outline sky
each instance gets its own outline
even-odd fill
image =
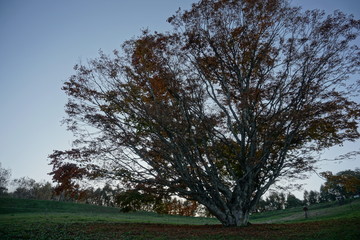
[[[13,179],[27,176],[38,181],[44,180],[51,181],[51,177],[47,174],[52,170],[47,157],[54,150],[65,150],[71,148],[72,135],[60,122],[65,117],[64,106],[67,100],[65,93],[61,89],[64,82],[74,73],[73,66],[80,62],[84,62],[97,56],[100,49],[106,53],[110,53],[115,49],[119,49],[124,41],[140,34],[141,30],[148,28],[153,31],[163,32],[172,28],[166,21],[178,8],[189,9],[195,0],[64,0],[60,1],[50,0],[0,0],[0,161],[2,168],[11,169]],[[360,0],[292,0],[293,5],[301,6],[305,9],[322,9],[330,13],[336,9],[352,14],[360,19]],[[335,172],[360,167],[360,157],[356,159],[339,162],[324,161],[318,164],[319,171],[331,171]],[[352,144],[346,144],[341,148],[334,148],[323,154],[320,158],[332,158],[349,151],[359,149],[360,141]],[[311,190],[319,190],[320,184],[324,182],[315,173],[310,179],[300,182],[306,184],[303,188]]]

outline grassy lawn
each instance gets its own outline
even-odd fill
[[[269,239],[360,239],[360,200],[355,201],[350,204],[340,205],[332,203],[314,205],[309,208],[309,218],[305,220],[301,208],[297,208],[252,215],[251,220],[253,224],[247,227],[235,228],[226,228],[220,225],[216,219],[173,216],[150,213],[120,213],[118,209],[91,205],[48,201],[13,199],[0,199],[0,239],[95,239],[231,239],[250,239],[254,240]]]
[[[79,223],[98,222],[121,223],[146,223],[169,224],[189,224],[193,225],[220,224],[215,218],[204,218],[186,217],[169,215],[165,215],[148,212],[143,212],[121,213],[118,208],[108,207],[103,207],[94,205],[75,203],[37,200],[17,199],[12,199],[0,198],[0,225],[7,223],[13,223],[22,222],[31,223],[35,221],[38,223]]]
[[[360,218],[360,200],[355,200],[342,205],[337,202],[322,203],[320,204],[312,205],[308,207],[308,219],[305,219],[303,209],[303,207],[298,207],[284,210],[270,211],[262,213],[253,214],[251,217],[251,221],[254,223],[281,223],[304,222],[308,222],[326,220],[344,219],[353,218]]]

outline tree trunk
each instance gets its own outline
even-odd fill
[[[221,211],[218,209],[213,209],[210,207],[208,207],[209,211],[225,226],[228,227],[233,227],[246,226],[248,225],[249,217],[250,210],[241,210],[238,205],[234,208],[232,208],[225,211]]]
[[[226,221],[222,222],[224,226],[233,227],[246,226],[248,225],[249,217],[249,211],[234,210],[225,215],[227,216]]]

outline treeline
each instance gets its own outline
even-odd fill
[[[156,212],[162,214],[167,214],[187,216],[195,216],[199,210],[198,202],[181,199],[172,198],[168,196],[164,196],[146,193],[136,190],[124,189],[118,186],[112,187],[108,184],[106,184],[102,187],[90,187],[76,191],[61,191],[49,182],[37,182],[33,179],[26,177],[24,177],[10,181],[10,171],[1,171],[1,164],[0,167],[0,197],[29,199],[46,200],[51,200],[71,202],[76,202],[103,206],[118,207],[122,212],[139,211],[147,211]],[[8,185],[12,186],[15,190],[10,192],[8,189]]]
[[[55,187],[54,190],[56,200],[61,201],[74,201],[88,204],[92,204],[102,206],[118,207],[121,212],[143,211],[154,212],[161,214],[167,214],[187,216],[195,216],[199,206],[197,202],[182,199],[172,198],[173,197],[152,193],[146,193],[140,190],[132,189],[125,189],[119,186],[113,187],[106,183],[103,187],[90,187],[76,191],[72,191],[68,192]]]
[[[260,200],[255,211],[260,212],[285,209],[302,206],[307,206],[319,203],[329,202],[332,201],[339,200],[336,195],[328,193],[322,185],[320,192],[311,190],[311,191],[305,190],[303,194],[303,200],[299,199],[294,195],[290,193],[287,194],[283,192],[278,192],[272,191],[269,196]]]
[[[50,182],[37,182],[33,179],[27,177],[23,177],[21,178],[12,180],[8,183],[16,190],[9,192],[7,188],[3,188],[0,192],[0,196],[3,197],[9,197],[27,199],[47,200],[51,200],[55,199],[54,192],[54,188]]]
[[[179,199],[153,193],[146,193],[140,190],[128,189],[123,189],[118,186],[114,188],[107,184],[102,188],[88,188],[80,192],[75,198],[78,202],[83,202],[89,204],[104,206],[118,207],[123,212],[142,211],[155,212],[161,214],[167,214],[187,216],[195,216],[199,207],[198,202],[181,199]]]
[[[139,211],[145,211],[156,212],[162,214],[169,214],[187,216],[212,216],[205,208],[194,201],[176,198],[160,194],[155,192],[151,193],[140,190],[119,187],[119,185],[114,187],[109,184],[105,184],[101,187],[91,187],[74,190],[59,188],[59,185],[54,186],[49,182],[37,182],[33,179],[26,177],[21,178],[10,181],[10,171],[2,169],[0,164],[0,197],[7,197],[46,200],[69,201],[105,206],[118,207],[122,212]],[[360,168],[354,171],[350,170],[340,172],[334,175],[329,172],[321,173],[326,180],[324,184],[320,187],[320,191],[304,191],[302,201],[291,193],[277,192],[273,191],[265,198],[261,199],[254,212],[260,212],[283,209],[333,201],[342,201],[346,199],[360,197]],[[14,190],[11,192],[8,191],[8,185],[13,186]]]
[[[320,174],[326,179],[325,183],[320,186],[320,191],[309,191],[305,190],[303,194],[303,200],[298,199],[296,196],[290,193],[286,194],[282,192],[271,192],[268,197],[260,200],[256,210],[258,212],[273,210],[278,210],[295,207],[302,206],[307,206],[319,203],[322,203],[334,201],[339,201],[339,203],[343,203],[347,199],[356,198],[360,198],[360,169],[356,168],[358,169],[352,170],[341,171],[334,175],[330,172],[324,172]]]

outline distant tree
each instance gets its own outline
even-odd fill
[[[42,182],[36,182],[34,186],[33,185],[34,196],[35,194],[35,199],[42,200],[51,200],[53,196],[54,188],[50,182],[46,182],[44,181]]]
[[[311,190],[309,193],[308,198],[308,202],[310,205],[314,204],[319,203],[320,197],[320,193],[316,191]]]
[[[106,183],[104,187],[102,188],[102,192],[103,204],[106,206],[114,206],[115,197],[116,193],[116,190],[115,190],[111,187],[109,183]]]
[[[360,193],[360,169],[356,169],[354,170],[348,170],[339,172],[335,175],[334,175],[330,172],[324,172],[323,171],[322,176],[326,178],[326,181],[324,185],[324,189],[333,195],[337,196],[338,197],[348,198],[354,195],[359,195]]]
[[[303,205],[308,206],[306,205],[310,205],[309,197],[309,193],[306,189],[303,194]]]
[[[290,193],[287,195],[286,204],[286,208],[290,208],[302,206],[303,204],[303,202],[294,195]]]
[[[16,186],[14,193],[13,191],[13,196],[17,198],[31,199],[35,199],[35,193],[34,189],[36,182],[35,180],[28,177],[20,177],[22,178],[14,179],[12,182],[13,185]]]
[[[336,199],[336,195],[330,192],[329,189],[322,184],[320,188],[320,202],[322,203],[331,201],[335,201]]]
[[[101,192],[100,188],[97,188],[96,191],[92,185],[91,187],[89,187],[84,190],[85,196],[84,202],[88,204],[98,205],[102,205],[102,203],[99,192]]]
[[[180,199],[173,198],[171,199],[166,199],[163,202],[164,207],[164,211],[160,213],[164,213],[172,215],[191,216],[195,216],[199,206],[197,202]]]
[[[262,198],[261,198],[258,203],[256,207],[255,212],[263,212],[267,210],[267,204],[266,200],[265,200]]]
[[[12,194],[13,197],[18,198],[33,199],[44,200],[48,200],[52,199],[53,193],[53,186],[48,182],[36,182],[35,180],[28,177],[21,177],[23,178],[15,179],[11,182],[15,186],[15,190]]]
[[[7,188],[11,175],[11,171],[9,169],[5,169],[1,167],[1,162],[0,165],[0,196],[2,196],[6,194],[8,190],[8,188]]]
[[[87,169],[83,172],[76,172],[87,178],[110,178],[143,185],[147,190],[151,186],[202,204],[226,226],[238,226],[247,224],[250,212],[254,209],[261,197],[280,177],[293,178],[312,169],[314,162],[313,153],[360,137],[358,132],[359,104],[351,100],[351,94],[356,91],[347,78],[359,70],[359,49],[351,45],[359,33],[359,21],[338,11],[329,16],[318,10],[303,12],[298,8],[293,8],[287,0],[202,0],[187,11],[179,12],[168,19],[175,30],[163,34],[146,31],[139,37],[124,43],[122,52],[114,51],[113,58],[104,54],[84,65],[75,65],[76,73],[65,83],[63,89],[70,98],[66,107],[68,128],[76,134],[75,149],[68,151],[56,151],[50,156],[54,169],[53,174],[65,186],[71,186],[70,177],[79,178],[79,174],[57,175],[58,168],[64,168],[66,162],[71,162],[74,170]]]
[[[113,189],[107,182],[103,187],[98,187],[95,191],[93,187],[92,187],[85,189],[87,190],[81,190],[84,192],[84,196],[83,200],[87,203],[89,203],[101,206],[110,206],[114,207],[116,204],[116,196],[121,190],[118,188]]]
[[[117,194],[116,198],[116,202],[117,204],[123,212],[138,211],[149,211],[153,210],[154,206],[154,204],[156,201],[156,197],[150,194],[144,193],[139,192],[141,191],[135,190],[128,190]]]
[[[185,201],[181,201],[181,208],[180,215],[183,216],[196,216],[196,215],[199,205],[196,201],[192,201],[186,200]]]
[[[285,208],[286,202],[285,194],[284,193],[272,192],[271,192],[269,196],[266,199],[266,206],[267,210],[280,210]]]

